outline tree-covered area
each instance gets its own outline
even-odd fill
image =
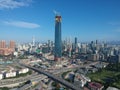
[[[1,88],[0,89],[1,90],[9,90],[9,88],[5,87]]]
[[[108,86],[112,86],[115,87],[120,88],[120,63],[118,64],[110,64],[105,68],[98,70],[97,72],[88,74],[88,76],[93,80],[91,81],[96,81],[102,83],[105,87],[106,89]]]

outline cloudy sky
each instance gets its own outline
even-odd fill
[[[74,37],[78,37],[79,41],[83,41],[96,40],[96,39],[101,40],[120,40],[120,0],[0,0],[0,40],[5,40],[26,41],[30,41],[32,40],[32,36],[35,36],[36,40],[39,41],[45,41],[49,39],[54,41],[54,19],[55,15],[54,13],[55,11],[61,14],[62,16],[62,38],[64,39],[69,37],[74,38]]]

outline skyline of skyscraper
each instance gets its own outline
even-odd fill
[[[0,41],[0,48],[6,48],[6,42],[7,41],[4,40]]]
[[[75,37],[75,51],[77,47],[77,37]]]
[[[15,49],[15,42],[11,40],[9,44],[9,48],[13,49],[14,47]]]
[[[55,44],[54,57],[55,60],[59,60],[61,58],[62,54],[62,46],[61,33],[61,16],[60,15],[56,15],[55,18]]]
[[[15,41],[11,40],[8,42],[5,40],[1,40],[0,43],[0,48],[11,48],[11,49],[15,48]]]

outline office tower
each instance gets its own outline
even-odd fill
[[[51,41],[49,39],[47,43],[49,48],[50,46],[51,48]]]
[[[2,40],[1,42],[0,40],[0,48],[6,48],[6,41]]]
[[[49,39],[47,44],[48,46],[48,52],[52,51],[51,50],[51,41]]]
[[[98,40],[96,40],[96,46],[98,44]]]
[[[77,37],[75,37],[75,51],[77,48]]]
[[[91,54],[89,55],[88,56],[88,60],[92,60],[95,61],[99,60],[99,54]]]
[[[62,53],[62,47],[61,34],[61,16],[60,15],[56,15],[55,18],[55,46],[54,55],[54,59],[57,60],[61,59]]]
[[[52,40],[51,43],[51,50],[53,50],[54,44]]]
[[[15,42],[14,41],[10,41],[9,48],[14,49],[15,47]]]

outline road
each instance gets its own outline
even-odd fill
[[[28,80],[35,81],[39,80],[39,81],[44,79],[47,78],[46,76],[42,75],[32,74],[34,75],[31,75],[24,77],[17,78],[7,79],[0,80],[0,87],[4,87],[11,86],[18,83],[18,84],[28,81]]]
[[[94,65],[98,63],[94,62],[93,63],[82,65],[70,68],[65,67],[63,68],[58,69],[56,70],[57,69],[53,70],[46,70],[46,71],[54,74],[55,75],[65,72],[75,70],[82,68],[87,68],[91,65]]]
[[[31,67],[31,66],[20,63],[19,64],[21,65],[29,68],[35,71],[43,74],[47,76],[55,81],[56,81],[69,88],[69,89],[76,90],[82,90],[82,89],[77,87],[70,83],[61,78],[56,76],[51,73],[44,71],[44,70],[33,67]]]

